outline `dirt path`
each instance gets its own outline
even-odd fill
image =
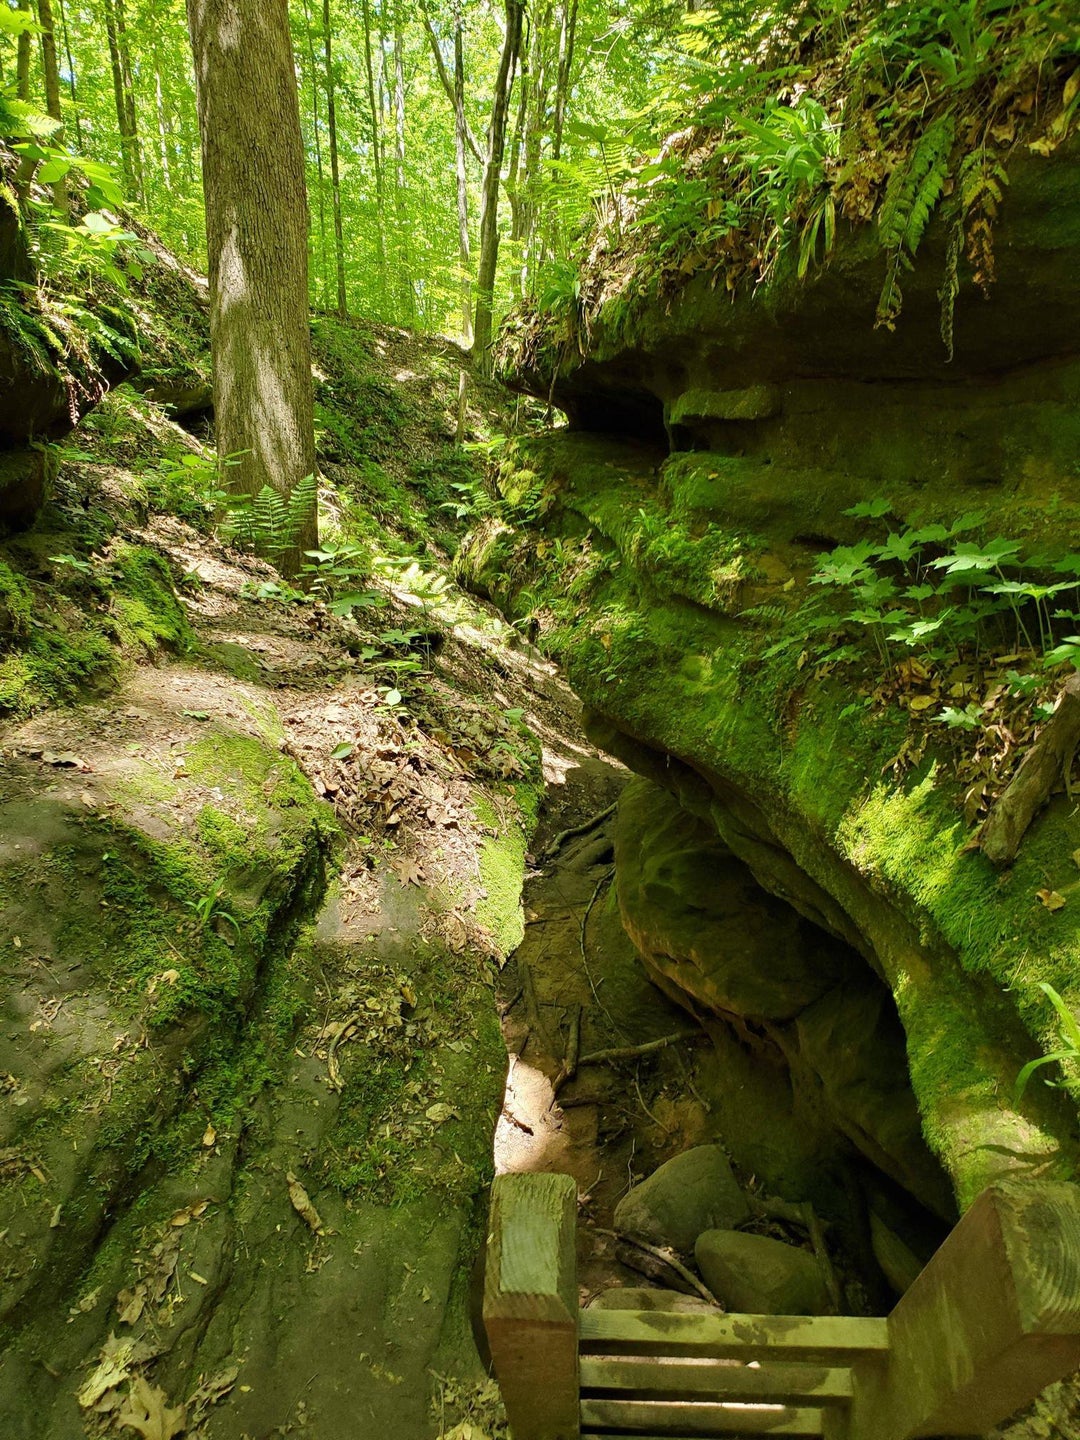
[[[532,849],[538,860],[525,885],[526,938],[501,976],[503,1031],[510,1057],[506,1097],[495,1138],[496,1171],[547,1171],[573,1174],[579,1190],[578,1270],[583,1302],[612,1284],[645,1284],[641,1273],[622,1262],[633,1255],[609,1236],[615,1205],[637,1179],[705,1133],[708,1111],[692,1092],[693,1043],[683,1042],[648,1057],[609,1065],[585,1065],[553,1095],[576,1029],[579,1057],[613,1046],[634,1046],[693,1027],[690,1018],[651,984],[620,924],[613,887],[613,815],[605,815],[629,777],[621,766],[595,755],[570,768],[562,785],[549,785],[541,824]],[[560,833],[597,816],[599,822],[543,858]]]

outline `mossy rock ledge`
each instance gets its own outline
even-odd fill
[[[707,843],[745,863],[758,885],[817,927],[819,971],[802,969],[784,996],[756,994],[737,1006],[714,985],[692,994],[700,1007],[793,1021],[805,1045],[828,1046],[829,1016],[811,1027],[812,1004],[853,961],[892,994],[925,1140],[947,1175],[960,1209],[1000,1175],[1076,1176],[1078,1074],[1068,1071],[1063,1089],[1033,1082],[1018,1102],[1013,1089],[1022,1065],[1060,1045],[1056,1016],[1037,982],[1049,982],[1073,1008],[1080,1006],[1080,825],[1064,795],[1054,798],[1029,831],[1011,870],[1001,873],[971,847],[956,769],[964,744],[932,720],[948,693],[925,716],[894,695],[875,694],[878,676],[868,636],[855,661],[820,664],[810,620],[851,610],[811,581],[823,552],[908,525],[946,525],[978,509],[987,536],[1008,536],[1051,563],[1075,548],[1080,528],[1080,362],[1080,168],[1065,147],[1053,157],[1019,157],[996,233],[999,281],[987,300],[965,288],[957,301],[954,357],[949,362],[938,331],[944,233],[932,232],[907,283],[897,334],[872,329],[885,258],[863,234],[842,236],[829,266],[734,300],[697,282],[666,306],[638,299],[609,323],[601,311],[584,354],[565,359],[553,391],[571,426],[515,445],[502,468],[505,493],[543,495],[532,524],[486,521],[464,543],[457,564],[466,581],[539,630],[584,702],[590,736],[671,795],[703,826]],[[847,513],[875,494],[888,499],[890,519],[876,521]],[[652,969],[671,991],[680,968],[654,943]],[[552,376],[523,373],[517,382],[547,397]],[[1036,892],[1058,891],[1065,906],[1047,910]]]

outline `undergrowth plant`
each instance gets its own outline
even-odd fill
[[[275,563],[294,547],[303,530],[306,518],[317,501],[318,483],[316,476],[312,474],[303,478],[287,497],[266,484],[256,495],[228,494],[223,501],[225,516],[222,525],[223,536],[233,543]]]

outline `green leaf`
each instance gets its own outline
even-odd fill
[[[331,753],[331,759],[340,760],[349,758],[354,752],[354,745],[348,742],[344,742],[336,746]]]

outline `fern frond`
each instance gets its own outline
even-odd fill
[[[912,268],[912,261],[942,194],[950,169],[951,154],[955,137],[955,117],[950,111],[934,119],[916,143],[906,162],[894,170],[888,182],[879,220],[881,240],[888,253],[887,273],[877,307],[876,323],[891,328],[900,312],[902,300],[898,277],[902,268]]]

